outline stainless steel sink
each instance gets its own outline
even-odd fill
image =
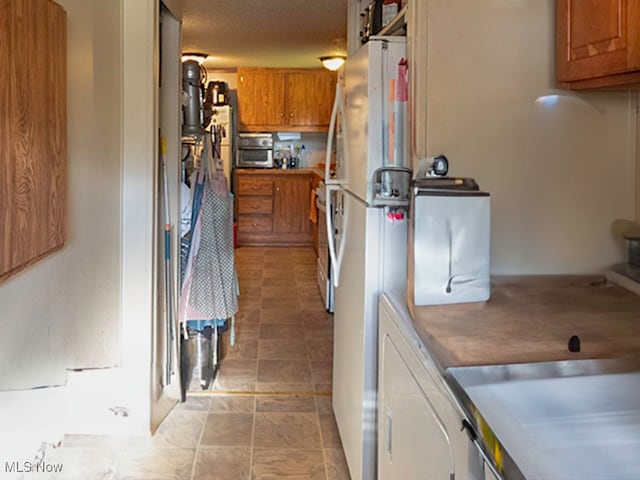
[[[482,447],[505,479],[513,478],[566,480],[640,479],[640,362],[633,360],[590,360],[495,366],[450,368],[445,375],[449,384],[468,416]]]

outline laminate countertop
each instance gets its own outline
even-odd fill
[[[613,358],[638,355],[640,351],[640,296],[609,282],[602,276],[536,276],[532,277],[493,277],[490,301],[477,303],[409,308],[415,329],[422,342],[432,351],[440,368],[480,365],[490,365],[582,359]],[[569,352],[568,340],[575,335],[580,338],[581,348],[579,353]]]
[[[251,174],[254,175],[258,174],[263,175],[310,175],[308,174],[316,175],[323,178],[323,175],[321,171],[317,169],[311,168],[283,169],[271,168],[235,168],[235,175],[247,175]]]

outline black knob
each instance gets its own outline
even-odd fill
[[[446,176],[448,172],[449,166],[448,160],[446,156],[442,155],[438,155],[433,159],[432,170],[433,174],[437,176]]]
[[[568,348],[570,352],[580,352],[581,348],[581,344],[580,339],[577,335],[573,335],[569,340],[568,344]]]

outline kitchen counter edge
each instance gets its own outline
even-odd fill
[[[235,168],[235,175],[314,175],[323,179],[323,172],[318,169],[310,168],[284,169],[280,169],[274,168],[270,169],[266,168]]]

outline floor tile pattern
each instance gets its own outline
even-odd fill
[[[128,439],[81,436],[66,436],[63,447],[48,451],[47,462],[62,461],[66,470],[62,474],[38,475],[37,479],[164,480],[272,480],[277,479],[350,480],[331,405],[332,316],[325,312],[316,285],[316,256],[311,248],[239,248],[236,256],[240,287],[239,312],[236,319],[236,344],[228,349],[211,392],[195,392],[172,411],[153,437]]]
[[[241,248],[236,251],[236,261],[240,287],[239,312],[236,318],[236,344],[232,347],[227,345],[227,355],[223,361],[213,386],[213,391],[236,393],[259,392],[330,392],[333,328],[331,315],[326,312],[321,301],[316,281],[316,269],[317,261],[314,251],[309,248]]]

